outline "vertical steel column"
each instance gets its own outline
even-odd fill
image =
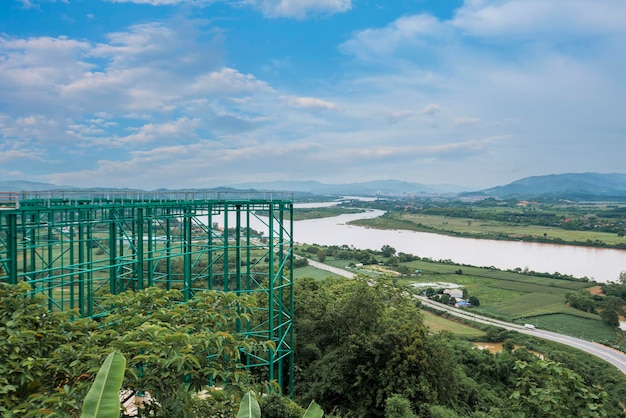
[[[279,230],[278,245],[279,269],[278,273],[279,287],[279,295],[277,299],[280,308],[278,313],[280,320],[277,339],[281,342],[278,348],[278,355],[281,360],[278,363],[278,375],[280,379],[283,375],[283,366],[284,360],[282,359],[284,352],[284,343],[287,330],[284,328],[286,327],[283,307],[284,305],[284,264],[285,260],[284,247],[284,205],[281,201],[279,204]]]
[[[30,214],[30,225],[25,225],[24,244],[28,246],[29,263],[29,270],[27,270],[31,272],[31,280],[35,280],[34,272],[36,271],[36,252],[37,242],[35,233],[35,229],[36,221],[35,214]],[[48,294],[49,302],[51,300],[52,294],[49,288]],[[28,250],[25,247],[24,254],[25,256]],[[49,309],[52,306],[50,302]],[[30,226],[30,229],[27,228]],[[28,231],[28,234],[25,232]],[[27,242],[27,238],[28,240],[28,245]]]
[[[109,279],[109,289],[110,293],[114,295],[118,293],[117,279],[116,275],[117,265],[116,258],[117,260],[117,235],[116,216],[116,212],[117,212],[115,208],[111,208],[108,213],[109,231]]]
[[[236,287],[235,292],[239,295],[241,291],[241,205],[237,203],[236,208],[236,220],[235,243],[235,260],[236,264],[235,269],[235,278],[236,282],[235,285]]]
[[[53,271],[53,262],[54,258],[53,247],[54,247],[53,240],[53,227],[52,225],[54,221],[52,212],[48,211],[47,226],[47,241],[46,245],[47,251],[47,265],[45,269],[47,271]],[[71,285],[70,290],[70,309],[74,309],[74,276],[70,274],[70,281]],[[70,258],[73,256],[70,252]]]
[[[133,220],[134,224],[136,224],[136,265],[135,263],[136,272],[137,290],[143,290],[144,286],[144,268],[143,264],[144,258],[144,223],[143,208],[136,208],[136,215]]]
[[[274,274],[274,208],[273,204],[270,203],[268,224],[269,228],[269,255],[268,278],[268,338],[270,341],[274,341],[274,292],[275,285]],[[269,380],[271,381],[275,379],[274,360],[274,351],[270,349],[268,353],[269,359]]]
[[[250,204],[246,204],[246,227],[247,225],[246,232],[246,283],[245,288],[246,292],[251,290],[250,286],[251,266],[251,235],[250,230],[251,232],[250,221],[250,210],[251,212]]]
[[[18,243],[17,224],[17,214],[6,214],[7,227],[7,244],[6,242],[8,253],[8,269],[7,273],[10,284],[18,284],[18,261],[17,263],[18,254],[17,241]]]
[[[294,218],[293,203],[289,203],[290,220],[289,221],[290,226],[289,230],[290,236],[289,242],[290,248],[290,265],[289,269],[290,273],[289,282],[290,280],[289,313],[290,320],[289,345],[290,352],[289,353],[289,395],[292,399],[294,395],[294,369],[295,365],[294,350],[294,327],[293,322],[295,318],[293,317],[294,309],[294,283],[293,276],[294,264],[293,247],[294,243],[293,234],[293,226]]]
[[[152,287],[154,284],[154,278],[153,255],[154,250],[153,239],[153,213],[151,208],[146,208],[146,217],[148,232],[147,230],[148,250],[148,256],[147,260],[148,266],[148,287]]]
[[[172,270],[171,247],[171,242],[172,238],[171,233],[171,210],[168,208],[166,211],[166,245],[166,289],[171,291],[172,287]]]
[[[207,285],[209,290],[213,290],[213,267],[214,237],[215,233],[213,230],[213,206],[214,205],[210,204],[207,209],[207,219],[208,239],[207,243],[208,259],[208,281]]]
[[[93,301],[91,293],[88,288],[88,284],[85,279],[84,268],[85,263],[84,226],[85,221],[84,218],[84,211],[79,209],[77,226],[78,230],[78,257],[79,275],[78,273],[79,281],[79,307],[81,316],[91,315]],[[74,246],[73,234],[70,240],[70,249]],[[72,259],[69,265],[75,265]],[[70,228],[72,235],[74,231]],[[87,300],[84,298],[87,294]],[[87,292],[84,291],[87,287]]]
[[[191,283],[192,265],[191,261],[192,249],[192,236],[191,219],[190,206],[186,205],[184,210],[183,225],[184,262],[184,300],[189,300],[192,296]]]
[[[223,270],[223,276],[224,280],[223,289],[226,293],[229,289],[229,248],[228,244],[229,240],[229,236],[228,225],[229,225],[228,218],[228,203],[224,203],[223,206],[224,219],[223,242],[223,261],[224,265]]]
[[[86,279],[88,284],[89,304],[88,311],[90,316],[94,315],[95,297],[94,283],[93,248],[93,231],[94,209],[83,209],[84,216],[83,217],[83,222],[85,223],[84,230],[84,239],[85,255],[84,264],[80,264],[82,269],[86,269]]]
[[[26,242],[28,238],[26,227],[27,221],[26,216],[28,215],[25,213],[21,213],[21,235],[22,239],[20,243],[20,247],[19,251],[21,252],[22,256],[22,269],[24,278],[30,280],[27,274],[28,270],[28,263],[27,250],[28,246]]]
[[[242,295],[241,294],[241,205],[237,204],[235,207],[236,211],[236,220],[235,243],[235,264],[236,262],[235,271],[235,291],[238,296]],[[237,319],[236,324],[236,332],[239,333],[241,332],[241,323],[239,319]]]

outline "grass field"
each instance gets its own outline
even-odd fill
[[[592,287],[591,283],[530,276],[518,273],[474,267],[451,265],[418,261],[406,263],[411,269],[422,270],[422,276],[406,279],[405,284],[420,282],[445,282],[458,284],[466,289],[469,295],[478,297],[481,303],[480,308],[482,312],[512,320],[524,316],[531,316],[555,313],[565,313],[576,316],[589,318],[589,314],[565,306],[565,293]],[[461,268],[462,274],[457,273]],[[591,317],[600,319],[595,315]]]
[[[323,280],[327,278],[332,277],[336,278],[340,276],[328,271],[315,268],[311,266],[305,266],[307,267],[302,267],[294,269],[293,273],[296,280],[304,277],[308,277],[312,278],[316,280]]]
[[[474,338],[481,337],[486,334],[481,330],[472,327],[440,316],[428,311],[424,310],[422,312],[424,316],[424,322],[433,332],[448,331],[462,338]]]
[[[299,221],[303,220],[320,218],[331,217],[347,214],[360,213],[365,211],[361,209],[351,208],[336,207],[332,207],[316,208],[294,208],[294,213],[293,217],[294,221]],[[288,213],[285,217],[285,219],[289,219]]]
[[[582,318],[564,314],[554,314],[552,315],[545,315],[531,319],[530,322],[534,324],[539,328],[550,330],[575,337],[600,342],[613,342],[615,339],[615,334],[608,325],[601,321],[590,319]]]
[[[554,240],[558,239],[570,243],[584,243],[588,241],[601,241],[608,245],[626,244],[626,237],[620,237],[616,234],[603,232],[566,230],[554,227],[531,225],[522,225],[514,223],[495,221],[490,221],[432,215],[396,213],[392,213],[380,218],[353,221],[354,224],[382,229],[403,229],[432,232],[453,235],[462,234],[470,236],[495,239],[499,238],[503,239]]]

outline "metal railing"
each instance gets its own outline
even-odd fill
[[[19,202],[18,193],[14,192],[0,192],[0,210],[14,210],[19,208]]]
[[[271,191],[151,191],[132,190],[122,191],[81,190],[79,191],[52,190],[48,191],[33,191],[12,193],[17,201],[21,201],[30,205],[35,204],[45,207],[49,207],[58,204],[71,204],[88,203],[100,205],[113,204],[138,204],[150,202],[179,202],[202,201],[214,201],[218,202],[229,201],[286,201],[293,202],[293,192]]]

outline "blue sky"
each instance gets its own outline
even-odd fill
[[[316,180],[327,183],[396,179],[427,184],[446,183],[478,188],[504,184],[526,176],[571,172],[626,172],[626,0],[1,0],[0,5],[0,180],[29,180],[84,187],[195,188],[274,180]]]

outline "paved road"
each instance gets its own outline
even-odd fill
[[[517,324],[510,323],[474,314],[470,311],[462,310],[439,303],[422,296],[416,296],[423,304],[435,309],[446,312],[452,315],[473,321],[515,331],[526,334],[553,341],[572,347],[576,348],[596,356],[608,362],[618,368],[622,373],[626,374],[626,354],[600,344],[591,342],[577,338],[540,329],[529,329]],[[309,265],[319,269],[325,270],[344,277],[353,278],[356,276],[354,273],[309,259]]]
[[[576,348],[596,356],[608,362],[618,368],[622,373],[626,374],[626,354],[600,344],[591,342],[577,338],[540,329],[528,329],[523,326],[502,321],[474,314],[470,312],[448,306],[431,300],[425,297],[417,296],[423,304],[438,310],[444,311],[453,315],[473,321],[515,331],[553,341]]]

